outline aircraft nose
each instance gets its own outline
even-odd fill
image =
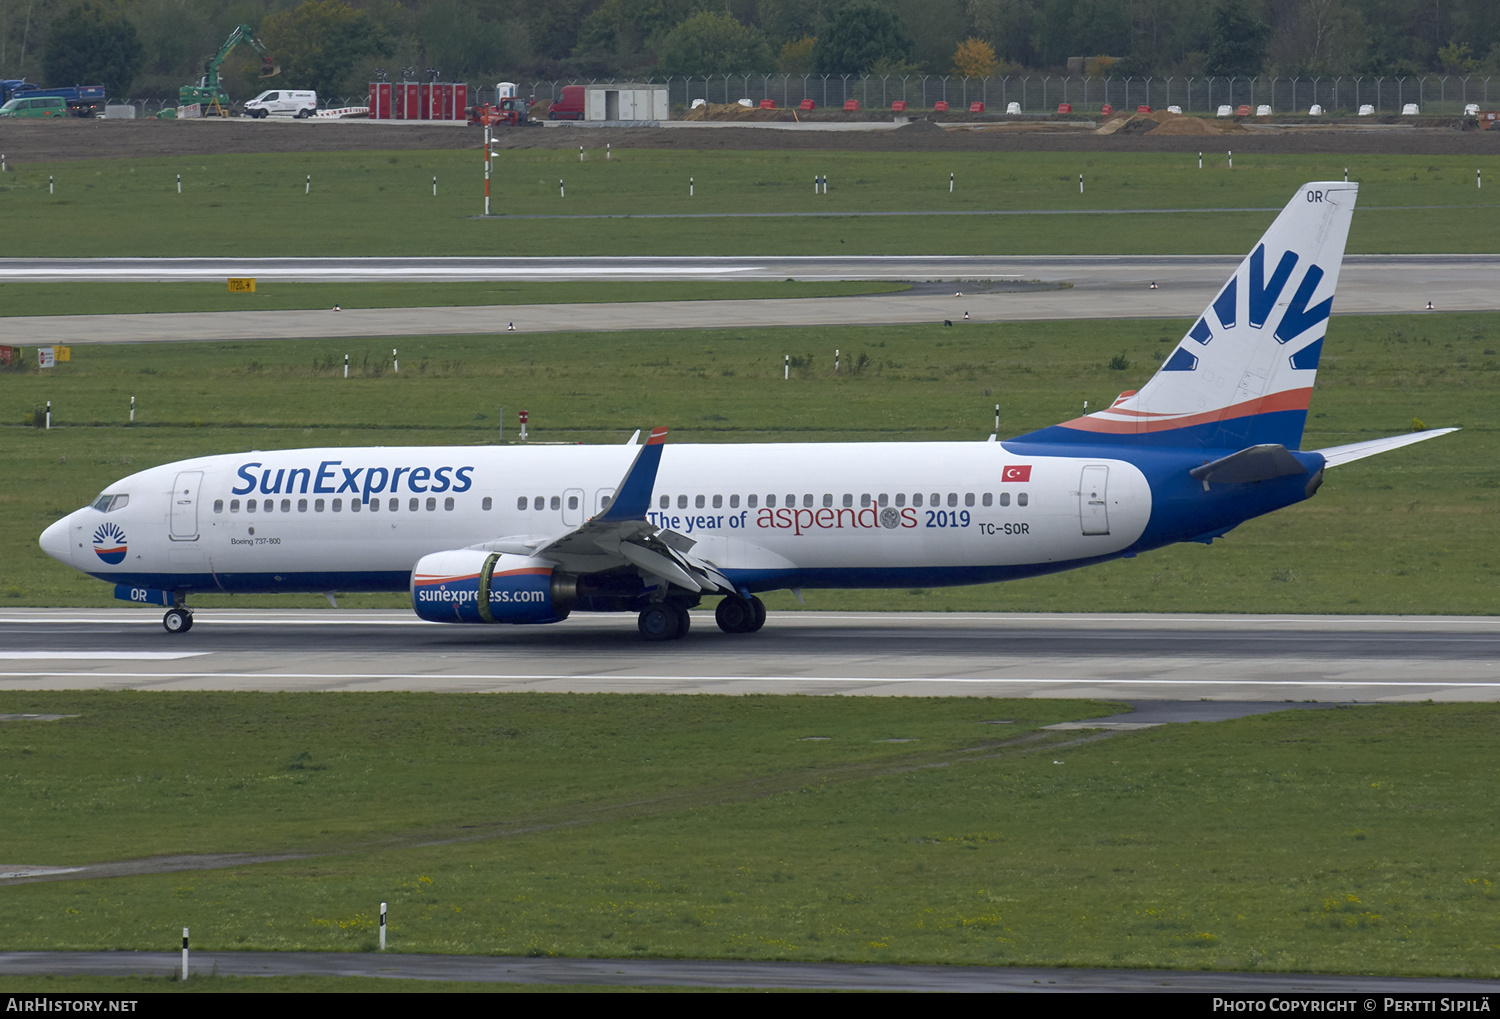
[[[70,528],[71,514],[55,522],[45,529],[39,540],[40,546],[48,555],[69,566],[73,565]]]

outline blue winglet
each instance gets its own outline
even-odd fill
[[[594,522],[613,522],[644,519],[649,508],[666,436],[668,429],[665,425],[654,428],[618,487],[614,499],[603,513],[594,518]]]

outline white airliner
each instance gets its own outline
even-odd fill
[[[549,624],[575,611],[638,611],[640,633],[651,641],[684,636],[690,608],[717,595],[716,623],[727,633],[754,633],[766,620],[758,592],[780,589],[912,587],[975,584],[1040,575],[1121,558],[1182,541],[1210,542],[1244,521],[1313,496],[1327,468],[1454,430],[1439,429],[1314,451],[1299,448],[1357,192],[1356,183],[1314,182],[1302,187],[1151,379],[1104,410],[1002,442],[709,445],[664,445],[666,428],[617,446],[320,448],[199,457],[134,473],[44,531],[41,547],[59,561],[116,585],[116,598],[167,607],[164,627],[175,634],[192,628],[188,596],[212,593],[408,591],[419,617],[438,622]]]

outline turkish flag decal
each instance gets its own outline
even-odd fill
[[[1002,481],[1007,482],[1030,482],[1031,465],[1008,465],[1003,468]]]

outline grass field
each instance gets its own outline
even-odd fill
[[[0,711],[76,714],[59,722],[3,723],[0,750],[10,792],[0,803],[8,851],[17,861],[62,864],[170,853],[304,850],[306,859],[194,872],[9,886],[0,939],[7,949],[173,949],[184,925],[200,949],[369,950],[379,901],[389,901],[393,951],[1151,967],[1485,976],[1500,974],[1495,928],[1495,705],[1412,705],[1279,713],[1220,723],[1177,725],[1080,742],[1079,732],[1039,733],[1037,726],[1111,710],[1088,702],[796,697],[110,693],[0,693]]]
[[[1095,209],[1278,209],[1307,180],[1351,178],[1362,182],[1361,204],[1348,240],[1350,252],[1492,251],[1500,231],[1500,205],[1474,186],[1475,159],[1432,156],[1240,156],[1229,170],[1225,152],[1208,152],[1203,171],[1192,154],[884,153],[618,151],[608,163],[595,151],[582,163],[568,150],[516,150],[495,160],[495,218],[482,220],[482,173],[479,152],[277,154],[91,161],[22,166],[0,179],[7,256],[533,255],[1179,253],[1241,253],[1264,231],[1266,211],[1088,215]],[[832,218],[819,213],[952,212],[960,215]],[[812,194],[812,177],[829,177],[828,195]],[[1005,216],[964,214],[1000,210],[1049,214]],[[948,173],[956,174],[957,190],[948,193]]]
[[[338,305],[348,308],[393,308],[496,305],[780,299],[895,293],[910,289],[906,283],[871,281],[622,282],[533,282],[481,281],[447,283],[351,282],[303,283],[260,280],[254,293],[228,292],[226,282],[92,282],[83,287],[65,282],[0,282],[0,318],[11,316],[297,310],[327,308]]]
[[[0,491],[0,605],[109,605],[112,589],[46,558],[36,541],[45,526],[132,471],[198,454],[320,445],[484,444],[496,440],[499,408],[507,408],[506,437],[514,438],[516,410],[528,408],[534,440],[621,442],[636,428],[667,424],[674,442],[865,440],[981,440],[991,432],[998,402],[1003,437],[1061,421],[1144,382],[1188,323],[1121,321],[870,328],[500,336],[84,347],[51,372],[3,375],[6,485]],[[1417,418],[1428,427],[1460,426],[1463,432],[1332,471],[1316,499],[1247,524],[1213,547],[1177,547],[1101,567],[997,586],[890,592],[808,592],[808,607],[964,610],[1492,613],[1500,554],[1500,481],[1494,469],[1500,450],[1493,409],[1500,387],[1500,317],[1456,314],[1425,317],[1337,317],[1332,324],[1303,448],[1318,448],[1407,431]],[[324,605],[320,596],[199,599],[199,605]],[[868,362],[858,375],[832,373],[833,349]],[[56,426],[50,432],[21,425],[48,398]],[[787,352],[808,359],[807,367],[783,382],[781,361]],[[348,604],[399,606],[399,596],[367,596]],[[355,378],[342,379],[343,352],[351,352]],[[390,347],[401,349],[401,374],[390,372]],[[772,608],[796,608],[790,596],[773,596]],[[126,425],[131,395],[137,398],[136,426]],[[1120,355],[1130,368],[1109,367]]]

